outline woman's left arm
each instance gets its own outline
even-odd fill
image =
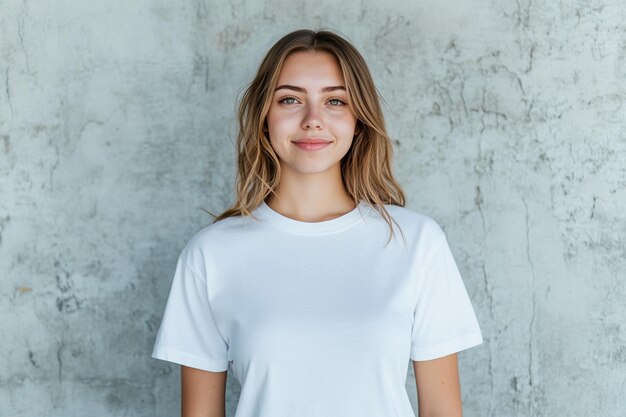
[[[462,407],[460,383],[459,378],[457,354],[455,353],[447,356],[431,360],[421,361],[413,361],[414,371],[416,380],[419,412],[419,417],[462,417]]]

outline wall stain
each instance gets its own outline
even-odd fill
[[[73,282],[69,273],[67,271],[60,275],[58,274],[55,276],[56,280],[56,285],[59,290],[63,293],[67,292],[73,288]]]
[[[145,323],[150,333],[154,333],[154,332],[158,327],[160,323],[161,319],[157,315],[153,314],[151,314],[147,320],[146,319]]]
[[[81,308],[83,302],[74,295],[62,297],[57,297],[56,301],[56,305],[59,312],[63,313],[70,314],[75,312]]]
[[[63,367],[62,352],[65,347],[65,343],[61,340],[57,349],[57,354],[56,354],[58,365],[58,375],[59,383],[62,383],[63,379]]]
[[[218,47],[224,52],[228,52],[233,49],[244,43],[248,40],[250,36],[250,32],[246,29],[233,25],[229,25],[223,30],[219,33],[217,41],[218,43]]]
[[[106,397],[106,405],[109,410],[113,412],[120,412],[124,411],[123,400],[116,395],[112,393],[109,393]]]
[[[34,357],[34,353],[33,351],[29,351],[28,355],[30,363],[36,368],[38,368],[40,367],[36,361],[35,361]]]
[[[1,247],[3,242],[2,235],[8,223],[10,222],[11,218],[8,214],[6,217],[0,217],[0,245]]]
[[[210,73],[209,60],[206,55],[196,54],[194,58],[193,69],[193,78],[202,78],[205,92],[209,91],[210,87]]]
[[[5,91],[7,98],[7,102],[8,102],[11,115],[12,119],[14,116],[14,111],[12,101],[10,84],[9,73],[10,67],[7,66],[5,72]]]
[[[2,135],[3,149],[5,154],[8,155],[11,149],[10,138],[10,136],[8,135]]]
[[[54,267],[60,271],[55,275],[56,287],[60,291],[61,295],[56,298],[56,305],[59,312],[67,314],[70,314],[75,312],[81,308],[82,302],[73,294],[69,292],[74,289],[74,283],[69,272],[62,267],[59,260],[54,260]]]

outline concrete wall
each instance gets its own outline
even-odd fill
[[[173,416],[179,409],[178,367],[149,358],[180,248],[195,231],[212,220],[201,209],[218,212],[232,201],[234,165],[234,102],[267,48],[285,32],[302,27],[339,29],[363,52],[384,98],[389,130],[396,142],[396,174],[409,196],[409,207],[433,216],[444,227],[481,323],[486,344],[459,354],[466,416],[626,416],[626,4],[621,1],[478,0],[334,2],[258,1],[150,1],[2,0],[0,7],[0,414],[4,416]],[[238,387],[229,374],[228,415],[233,415]],[[407,387],[415,401],[413,374],[409,373]]]

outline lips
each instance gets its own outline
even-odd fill
[[[326,140],[319,138],[302,138],[297,140],[291,141],[301,149],[309,151],[315,151],[324,148],[329,145],[333,141]]]
[[[303,139],[298,139],[291,142],[293,142],[297,144],[326,144],[331,142],[330,140],[326,140],[318,138],[301,138]]]

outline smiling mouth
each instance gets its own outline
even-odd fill
[[[309,151],[315,151],[324,148],[333,142],[321,140],[312,139],[310,140],[306,140],[292,141],[292,143],[301,149]]]
[[[321,143],[323,143],[321,144],[333,142],[331,140],[315,137],[307,137],[299,139],[298,139],[291,142],[298,143],[314,143],[316,144]]]

